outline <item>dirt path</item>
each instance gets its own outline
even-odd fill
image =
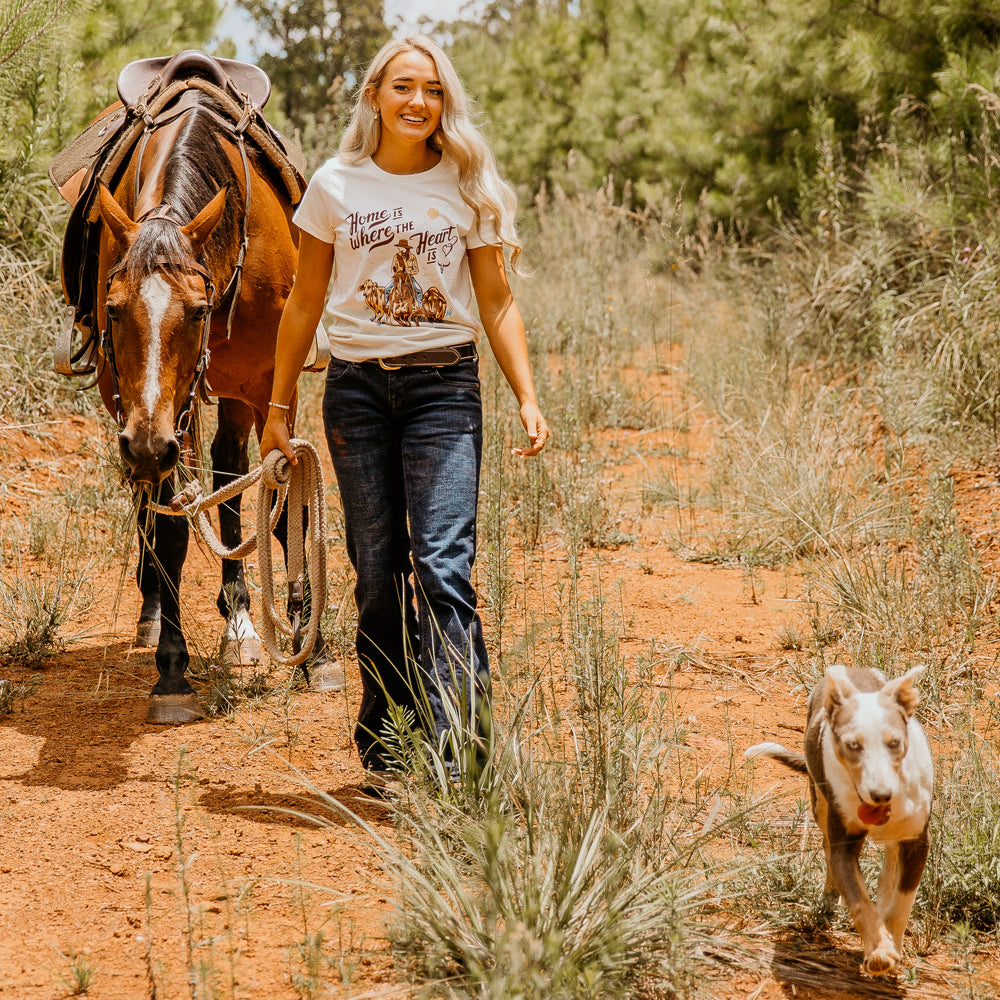
[[[381,883],[371,845],[339,816],[324,808],[316,789],[345,804],[378,829],[391,833],[388,812],[359,794],[361,772],[351,740],[359,682],[352,666],[346,694],[325,697],[304,692],[179,728],[151,727],[144,722],[145,700],[155,674],[151,651],[134,649],[130,642],[138,604],[129,585],[114,610],[118,567],[98,589],[99,599],[74,630],[97,636],[74,643],[31,675],[9,668],[7,681],[40,685],[12,714],[0,719],[0,996],[14,1000],[48,1000],[69,994],[85,965],[95,970],[88,995],[96,1000],[172,999],[192,996],[191,978],[214,983],[219,995],[277,1000],[299,996],[407,996],[404,980],[388,954],[382,933],[392,889]],[[658,683],[670,689],[685,725],[692,769],[707,776],[728,774],[745,746],[763,738],[793,739],[804,714],[804,692],[790,685],[782,637],[791,628],[806,628],[799,581],[794,574],[762,572],[751,581],[740,568],[685,561],[676,555],[677,514],[669,508],[643,509],[637,488],[645,474],[630,457],[650,439],[624,430],[607,444],[621,459],[608,492],[620,509],[620,529],[637,537],[637,543],[588,555],[588,574],[599,575],[606,596],[613,591],[626,619],[625,652],[657,658]],[[717,1000],[841,997],[941,998],[964,994],[942,946],[913,964],[913,981],[879,984],[859,977],[857,941],[851,934],[818,941],[782,940],[763,928],[755,946],[759,964],[715,972],[704,988]],[[96,424],[78,418],[39,443],[17,432],[0,433],[0,460],[20,472],[0,493],[0,517],[25,519],[34,506],[84,472],[84,463],[64,462],[100,434]],[[194,552],[185,573],[189,621],[214,636],[217,569],[201,551]],[[966,517],[988,528],[986,493],[970,480]],[[766,781],[789,792],[788,812],[805,791],[795,779],[770,774]],[[548,572],[558,576],[567,565],[554,541],[543,553]],[[312,992],[311,967],[332,992]],[[676,649],[690,655],[677,667]]]

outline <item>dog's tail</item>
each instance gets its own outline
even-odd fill
[[[748,758],[762,756],[771,758],[800,773],[808,774],[805,756],[801,753],[790,751],[779,744],[771,742],[765,742],[749,747],[744,754]]]

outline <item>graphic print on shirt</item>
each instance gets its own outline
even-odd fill
[[[419,325],[421,321],[440,322],[450,313],[448,302],[442,291],[434,285],[424,290],[417,279],[421,261],[443,268],[451,266],[451,253],[460,244],[454,224],[435,232],[414,232],[413,223],[404,221],[401,209],[359,214],[349,217],[351,244],[353,248],[366,247],[370,250],[395,242],[391,266],[391,279],[385,286],[372,278],[366,278],[358,288],[376,324],[407,326]],[[434,208],[427,213],[432,220],[439,216]]]

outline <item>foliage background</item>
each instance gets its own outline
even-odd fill
[[[917,181],[929,222],[966,221],[986,213],[998,181],[989,137],[996,125],[1000,45],[1000,5],[989,0],[886,0],[882,2],[714,0],[493,0],[476,19],[426,26],[448,46],[483,112],[484,122],[506,168],[528,203],[541,188],[559,185],[571,193],[593,190],[609,179],[636,204],[660,210],[679,201],[691,220],[700,206],[741,238],[760,237],[774,221],[790,215],[810,221],[848,191],[875,200],[884,211],[905,206]],[[0,106],[9,124],[0,143],[7,235],[21,240],[35,218],[24,204],[5,204],[22,179],[37,176],[49,158],[113,98],[116,73],[129,60],[194,46],[233,56],[233,43],[215,35],[223,6],[216,0],[166,0],[153,6],[139,0],[4,0],[0,13]],[[237,0],[262,37],[260,63],[272,77],[275,94],[269,109],[277,124],[298,132],[306,148],[330,148],[357,73],[390,33],[378,0]]]
[[[545,408],[559,415],[559,435],[541,462],[524,471],[507,465],[510,407],[494,379],[484,490],[488,609],[501,639],[510,619],[514,568],[508,545],[513,525],[524,552],[545,559],[544,538],[559,537],[572,576],[552,644],[523,640],[526,662],[565,655],[560,675],[578,678],[583,757],[565,762],[588,779],[521,788],[539,769],[505,763],[485,805],[477,797],[453,818],[438,865],[454,863],[453,844],[500,844],[515,873],[532,867],[520,831],[538,832],[537,844],[566,843],[566,816],[584,819],[573,832],[580,857],[647,856],[618,850],[625,834],[666,872],[679,855],[662,838],[666,816],[631,816],[654,778],[638,769],[665,759],[642,741],[684,742],[673,728],[650,727],[653,688],[643,702],[601,594],[588,595],[582,556],[632,543],[609,504],[597,440],[611,428],[662,429],[673,421],[624,376],[659,371],[678,345],[689,389],[722,429],[708,486],[687,479],[687,455],[670,454],[672,472],[643,485],[643,503],[677,507],[676,550],[741,567],[752,595],[762,570],[803,562],[815,594],[812,636],[788,634],[787,650],[802,651],[801,683],[835,657],[899,670],[917,655],[933,665],[927,695],[943,740],[970,747],[968,765],[942,786],[938,857],[921,906],[927,940],[943,936],[974,912],[996,947],[995,871],[976,872],[965,858],[996,864],[995,763],[979,754],[997,722],[982,645],[996,639],[995,582],[980,571],[952,511],[947,462],[956,454],[989,460],[1000,442],[1000,314],[994,301],[1000,258],[994,207],[1000,176],[998,49],[1000,5],[996,0],[692,0],[495,0],[477,18],[428,27],[448,46],[482,111],[483,124],[519,191],[539,277],[519,291]],[[44,370],[59,310],[58,255],[66,209],[45,177],[48,162],[114,95],[115,76],[127,61],[191,46],[234,56],[233,44],[218,36],[217,0],[0,0],[0,307],[0,420],[6,425],[89,404]],[[268,118],[297,136],[315,164],[333,146],[352,83],[388,31],[378,4],[327,0],[239,0],[272,43],[262,60],[275,82]],[[794,829],[773,849],[774,883],[752,864],[742,902],[772,920],[776,885],[785,917],[802,894],[799,835]],[[498,967],[492,954],[444,955],[482,978]],[[683,530],[705,508],[714,534],[697,552]],[[524,939],[546,969],[552,937],[542,920]],[[733,820],[735,855],[758,857],[762,840]],[[439,832],[436,812],[412,817],[413,844]],[[602,860],[609,897],[636,879]],[[399,934],[416,955],[428,956],[426,926]],[[508,819],[521,806],[553,824],[551,831]],[[695,319],[682,342],[673,307],[680,300]],[[676,666],[703,654],[686,648],[670,654]],[[596,975],[606,971],[586,963],[565,973]],[[677,805],[664,778],[662,804]],[[20,621],[25,600],[11,594]]]

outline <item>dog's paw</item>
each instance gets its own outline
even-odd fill
[[[882,945],[866,956],[861,964],[861,970],[871,976],[882,976],[894,971],[899,961],[899,954],[893,945]]]

